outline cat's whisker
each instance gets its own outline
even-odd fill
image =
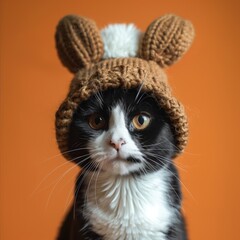
[[[141,93],[141,91],[144,85],[144,79],[139,88],[137,93],[135,99],[134,99],[134,102],[136,102],[140,93]],[[145,78],[144,78],[145,79]]]
[[[160,155],[148,152],[145,152],[145,156],[146,161],[150,158],[146,158],[147,157],[151,156],[152,157],[156,158],[157,159],[164,160],[165,162],[172,163],[172,161],[167,158],[163,156],[158,156]],[[176,163],[175,161],[175,165],[182,170],[186,172],[187,172],[187,171],[182,164]],[[156,160],[155,162],[157,163]]]
[[[79,165],[80,162],[81,163],[88,160],[91,157],[88,157],[84,159],[79,162],[78,163],[78,164],[74,165],[69,169],[62,174],[57,180],[51,192],[50,193],[46,203],[45,208],[46,209],[50,201],[51,197],[53,194],[57,186],[66,175]],[[77,157],[76,159],[78,159]],[[74,158],[73,160],[75,160]]]
[[[74,190],[75,186],[73,185],[70,190],[65,203],[65,211],[67,209],[71,202],[74,198]],[[76,179],[76,183],[80,177],[80,175],[79,174],[77,178]],[[74,175],[71,179],[71,182],[74,177],[75,179],[75,177]],[[70,196],[73,195],[72,197]]]
[[[95,201],[97,208],[99,208],[98,205],[97,196],[97,192],[96,194],[97,190],[97,181],[101,172],[102,168],[103,168],[103,164],[99,163],[98,168],[100,165],[100,168],[98,169],[98,173],[95,180]]]
[[[74,215],[73,213],[73,218],[75,219],[76,206],[79,192],[80,188],[84,181],[84,180],[89,173],[89,171],[88,171],[91,167],[93,164],[93,162],[89,162],[84,168],[83,170],[82,168],[82,171],[79,176],[78,179],[81,177],[82,177],[81,181],[77,184],[74,195],[73,211]]]
[[[174,147],[176,151],[180,152],[180,150],[176,145],[171,142],[165,137],[164,136],[165,141],[170,142],[168,143]],[[198,156],[201,154],[195,154],[185,150],[184,148],[184,153],[188,154],[189,155]]]
[[[48,197],[47,201],[45,205],[45,210],[46,210],[48,206],[52,195],[56,188],[56,187],[59,183],[64,177],[65,175],[66,177],[66,174],[73,170],[75,167],[76,169],[76,165],[73,165],[71,168],[66,171],[65,172],[58,180],[54,186]]]
[[[177,175],[172,172],[169,168],[167,168],[165,169],[171,173],[171,174],[177,178],[177,179],[186,190],[190,195],[195,202],[196,202],[196,200],[192,193],[190,191],[186,186],[180,179]]]
[[[162,136],[161,138],[163,138],[161,140],[155,143],[145,144],[147,143],[147,139],[144,143],[143,141],[143,147],[148,147],[162,145],[162,143],[167,143],[165,142],[169,143],[169,145],[173,146],[175,149],[176,147],[171,141],[166,138],[167,137]],[[172,149],[173,148],[170,148],[166,150]]]
[[[163,136],[162,138],[172,146],[173,146],[176,151],[180,152],[180,151],[179,147],[178,147],[170,141],[170,140]]]
[[[147,172],[144,165],[141,169],[140,167],[140,172],[141,170],[146,177],[147,174]]]
[[[53,159],[57,157],[61,157],[60,156],[62,157],[62,155],[70,153],[81,150],[90,150],[90,148],[86,147],[83,148],[82,146],[81,148],[77,148],[66,151],[63,152],[52,156],[42,161],[43,163]]]
[[[102,108],[103,105],[103,101],[104,103],[102,94],[99,90],[95,93],[95,97],[97,101]]]
[[[172,185],[170,181],[169,184],[169,185],[172,190],[173,190],[179,201],[180,203],[182,200],[182,199],[176,191]],[[173,206],[173,201],[171,196],[170,193],[168,195],[170,200]],[[185,210],[183,206],[181,208],[183,212],[184,214],[185,212]]]
[[[144,92],[142,95],[141,93],[141,95],[137,102],[135,103],[138,104],[139,104],[147,98],[150,96],[148,94]]]
[[[155,158],[156,161],[163,160],[165,160],[171,163],[172,163],[172,159],[171,161],[170,159],[165,157],[161,155],[157,152],[157,153],[146,151],[144,153],[144,158],[146,159],[151,158],[149,157]]]
[[[123,104],[124,104],[126,111],[127,115],[132,112],[132,111],[136,105],[136,102],[141,92],[141,90],[144,84],[144,81],[139,88],[134,100],[135,101],[131,104],[130,104],[127,106],[123,100]]]
[[[90,186],[94,176],[97,172],[98,171],[94,171],[92,174],[87,187],[85,194],[85,196],[84,200],[85,198],[84,203],[86,204],[87,201],[88,203],[88,192],[90,188]],[[93,166],[95,167],[98,167],[99,166],[99,162],[97,165],[94,161],[93,164],[94,162]]]
[[[100,162],[105,160],[106,158],[107,160],[106,153],[101,151],[99,152],[98,152],[95,154],[91,154],[91,158],[97,162]]]
[[[82,176],[82,179],[80,183],[78,184],[80,185],[77,185],[76,184],[74,193],[73,198],[73,219],[77,218],[76,217],[76,207],[78,200],[78,194],[80,190],[80,188],[84,181],[84,177],[85,178],[87,174],[85,171],[84,173],[80,173],[82,174],[81,178]],[[79,175],[77,179],[77,182],[80,177],[80,175]]]
[[[175,163],[176,167],[177,167],[183,171],[186,172],[188,171],[181,165],[177,163]],[[172,161],[167,159],[161,158],[158,159],[165,161],[164,162],[172,164]],[[158,165],[163,166],[161,164]]]
[[[79,143],[79,140],[83,140],[86,141],[87,139],[88,138],[84,137],[80,136],[82,137],[78,136],[77,141],[76,141],[72,143],[72,147],[76,148],[74,147],[79,147],[83,144]]]
[[[185,185],[179,178],[176,174],[175,174],[168,168],[167,167],[165,164],[166,168],[166,170],[172,174],[173,176],[177,178],[177,179],[187,191],[193,199],[195,202],[195,199],[191,192],[190,191]],[[150,158],[147,159],[150,161],[151,161],[160,166],[163,167],[163,165],[157,162]],[[152,164],[151,166],[153,167]]]
[[[161,145],[166,141],[164,140],[160,140],[162,141],[152,144],[147,144],[143,143],[143,148],[155,147],[156,146]],[[167,148],[166,150],[171,150],[171,148]]]
[[[152,167],[150,168],[155,171],[160,170],[156,168],[155,168],[152,163],[153,163],[158,166],[162,167],[164,165],[162,163],[154,161],[156,160],[154,159],[153,159],[149,157],[146,159],[145,158],[146,162],[145,162],[148,167]]]
[[[71,199],[69,200],[71,192],[70,193],[68,196],[67,201],[67,205],[66,205],[67,207],[70,203]],[[85,166],[84,164],[84,169],[88,169],[88,166],[92,165],[91,164],[91,162],[87,163]],[[79,165],[83,162],[81,161],[76,163],[78,164],[76,165],[81,166]],[[78,180],[80,176],[81,175],[79,175],[76,181],[78,181]],[[84,170],[81,171],[84,172]]]
[[[37,192],[40,187],[47,179],[48,178],[59,169],[64,166],[68,164],[70,163],[68,162],[73,162],[78,159],[89,155],[90,154],[85,154],[87,155],[83,155],[76,158],[74,158],[70,160],[68,160],[68,161],[61,164],[56,167],[49,173],[44,177],[33,191],[31,194],[32,195],[33,195]]]

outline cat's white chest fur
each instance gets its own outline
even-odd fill
[[[157,240],[165,240],[165,233],[174,218],[174,209],[169,206],[168,199],[167,190],[169,186],[168,180],[169,176],[167,171],[163,169],[159,171],[138,177],[126,176],[112,176],[107,173],[100,173],[97,178],[97,173],[88,176],[90,182],[86,195],[86,215],[95,232],[104,237],[104,240]]]

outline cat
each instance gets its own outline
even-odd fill
[[[141,87],[127,90],[122,88],[110,89],[98,92],[87,100],[80,103],[73,116],[69,131],[68,144],[68,153],[72,162],[80,166],[81,170],[76,182],[74,201],[59,231],[58,240],[171,240],[187,240],[186,226],[181,210],[181,204],[182,196],[179,181],[178,172],[174,164],[173,159],[177,151],[173,131],[167,115],[150,93],[142,92]]]

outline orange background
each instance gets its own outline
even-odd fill
[[[239,86],[240,27],[239,0],[233,0],[150,0],[146,1],[134,0],[110,1],[104,0],[98,1],[88,0],[84,1],[42,0],[1,0],[0,17],[1,28],[0,49],[1,64],[0,109],[1,156],[0,177],[0,239],[7,240],[21,239],[50,240],[54,238],[65,213],[73,192],[74,178],[78,170],[60,156],[55,142],[54,127],[54,113],[65,96],[72,76],[60,63],[55,50],[54,41],[55,26],[60,18],[69,13],[76,13],[94,19],[100,28],[111,22],[134,22],[143,31],[154,18],[166,13],[175,13],[191,20],[196,28],[196,39],[191,49],[182,60],[167,70],[174,93],[185,105],[190,120],[190,134],[189,143],[185,153],[177,159],[183,184],[184,200],[184,212],[187,218],[190,240],[208,240],[239,240],[240,199],[238,174],[240,169],[239,148],[240,127]]]

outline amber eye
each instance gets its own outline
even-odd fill
[[[88,123],[91,128],[97,130],[103,129],[105,127],[106,123],[105,119],[102,115],[98,113],[95,113],[91,115],[90,116],[88,120]]]
[[[146,128],[149,124],[151,120],[150,116],[146,113],[141,113],[137,115],[133,118],[132,122],[133,126],[136,130],[142,130]]]

